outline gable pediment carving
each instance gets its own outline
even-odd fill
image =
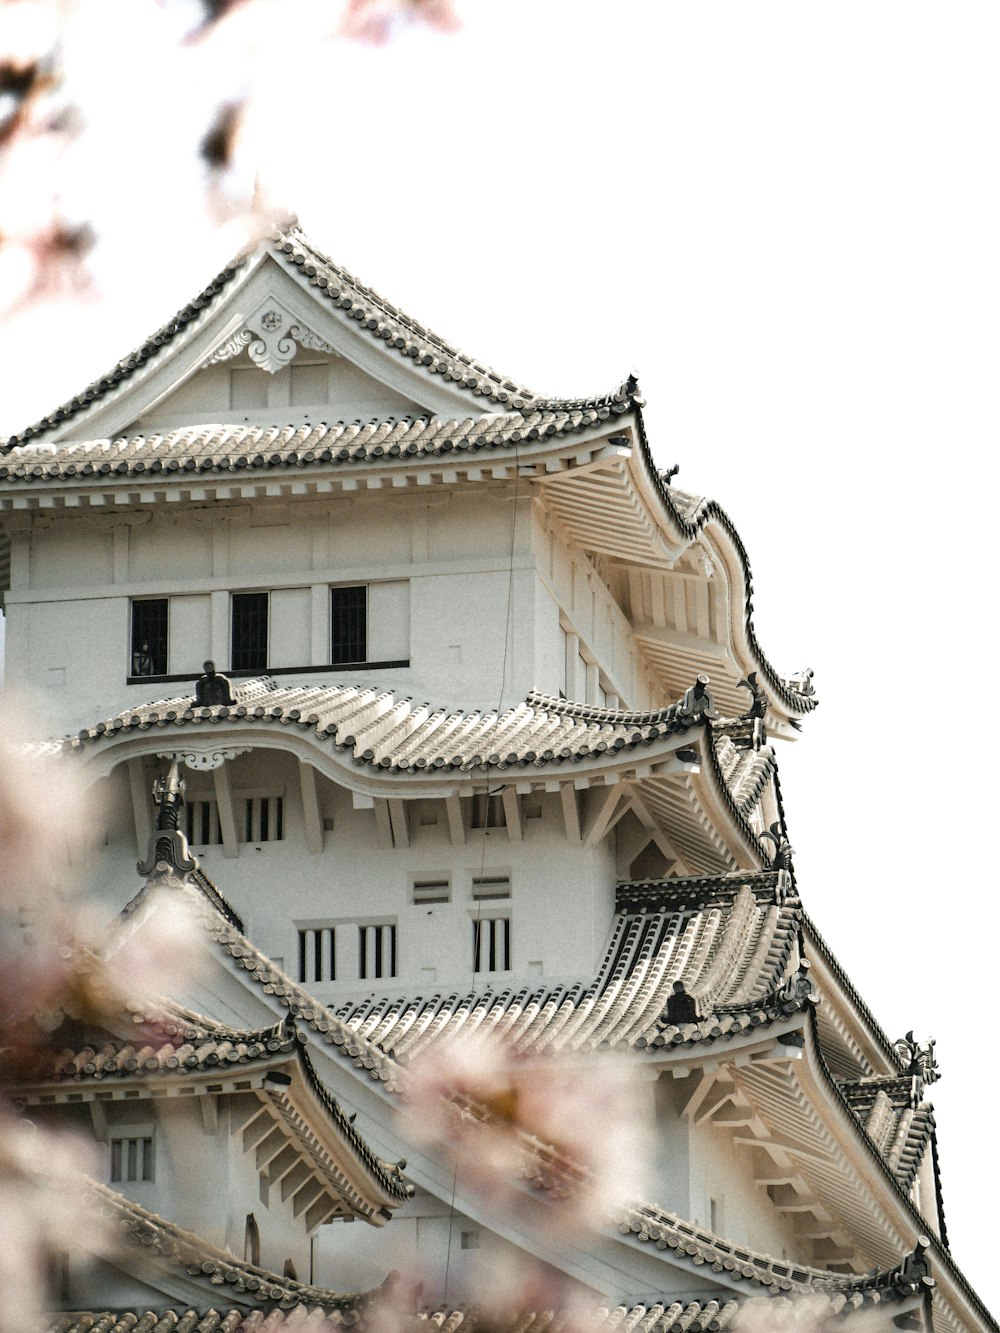
[[[245,347],[251,361],[260,368],[272,374],[289,364],[300,348],[336,356],[337,349],[279,302],[269,295],[239,329],[229,334],[201,363],[200,370],[240,355]]]

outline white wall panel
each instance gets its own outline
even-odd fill
[[[410,586],[408,581],[400,580],[372,584],[369,588],[368,613],[368,661],[408,660],[410,655]]]
[[[210,657],[211,635],[210,611],[211,599],[208,594],[170,597],[168,633],[168,673],[173,674],[189,673],[200,674],[205,660]],[[221,671],[227,663],[216,663]]]
[[[310,605],[311,597],[309,588],[275,589],[270,596],[270,640],[269,665],[273,667],[306,666],[310,661],[311,644],[310,621]]]

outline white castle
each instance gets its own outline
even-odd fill
[[[724,510],[678,489],[652,465],[636,382],[587,401],[546,400],[461,353],[329,261],[295,228],[261,243],[99,382],[9,442],[0,463],[9,685],[42,686],[47,733],[100,796],[107,822],[86,871],[114,926],[110,960],[176,900],[194,909],[193,967],[160,1013],[131,1011],[99,1031],[75,1019],[54,1034],[51,1066],[17,1090],[31,1119],[83,1126],[105,1146],[106,1173],[93,1192],[122,1233],[121,1251],[88,1264],[69,1256],[53,1284],[61,1333],[279,1328],[295,1312],[362,1329],[390,1271],[422,1273],[421,1320],[463,1330],[483,1325],[472,1304],[453,1305],[448,1288],[474,1293],[481,1267],[529,1254],[590,1300],[593,1327],[659,1333],[737,1328],[747,1300],[772,1300],[776,1328],[797,1297],[810,1297],[830,1320],[873,1311],[885,1327],[953,1333],[997,1328],[949,1255],[927,1087],[938,1075],[930,1045],[888,1039],[805,913],[794,874],[772,742],[792,738],[816,702],[809,673],[780,677],[754,637],[748,557]],[[502,1219],[433,1151],[409,1141],[397,1113],[404,1070],[459,1034],[490,1033],[539,1066],[559,1052],[583,1068],[610,1049],[633,1061],[656,1145],[638,1198],[605,1218],[587,1245],[569,1245],[552,1228],[544,1177],[523,1180],[524,1208]],[[517,1333],[559,1328],[559,1312],[515,1311]]]

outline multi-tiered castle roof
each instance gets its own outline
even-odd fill
[[[593,400],[546,400],[460,353],[329,261],[295,227],[256,247],[109,374],[6,445],[0,467],[10,678],[45,686],[50,739],[36,753],[71,765],[104,799],[106,830],[91,873],[116,921],[107,943],[107,965],[180,905],[188,915],[191,968],[155,1010],[137,1005],[97,1027],[66,1019],[43,1062],[20,1076],[19,1097],[39,1118],[84,1120],[108,1152],[108,1176],[92,1192],[127,1244],[70,1276],[59,1330],[280,1327],[291,1309],[363,1329],[412,1268],[425,1279],[412,1319],[476,1329],[476,1273],[527,1256],[588,1302],[593,1328],[732,1329],[760,1302],[771,1327],[805,1307],[823,1321],[877,1310],[890,1328],[969,1330],[996,1327],[949,1252],[928,1089],[938,1075],[931,1044],[887,1038],[803,908],[778,786],[776,751],[817,704],[809,672],[781,676],[753,631],[750,565],[732,522],[715,503],[680,491],[652,463],[636,380]],[[502,1216],[439,1152],[412,1138],[397,1113],[419,1063],[464,1038],[487,1039],[544,1076],[559,1059],[610,1078],[599,1058],[614,1052],[640,1072],[654,1145],[640,1196],[610,1207],[586,1242],[562,1238],[550,1222],[568,1165],[560,1145],[520,1135],[519,1210]],[[570,1318],[521,1308],[501,1317],[524,1333]]]

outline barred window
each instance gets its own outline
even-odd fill
[[[377,979],[397,976],[396,924],[387,923],[359,925],[359,966],[358,973],[360,980]]]
[[[282,840],[284,835],[283,818],[283,796],[262,796],[242,798],[243,813],[241,833],[244,843],[257,843]]]
[[[145,1137],[116,1137],[111,1139],[111,1173],[110,1178],[112,1183],[149,1181],[154,1180],[153,1141],[152,1135]]]
[[[509,971],[511,967],[511,925],[509,917],[486,917],[472,920],[473,946],[473,972],[492,972]]]
[[[231,603],[232,618],[231,653],[231,666],[233,670],[257,670],[266,668],[268,657],[268,609],[269,595],[265,592],[232,594]]]
[[[129,673],[133,676],[147,676],[167,674],[168,646],[168,598],[135,600],[131,604],[131,644]]]
[[[331,665],[366,662],[367,658],[367,586],[360,586],[331,588]]]
[[[336,980],[336,928],[332,926],[299,928],[298,936],[299,981],[306,983],[332,981]]]
[[[218,845],[223,842],[217,801],[213,799],[191,799],[185,805],[186,835],[189,843],[196,846]]]

